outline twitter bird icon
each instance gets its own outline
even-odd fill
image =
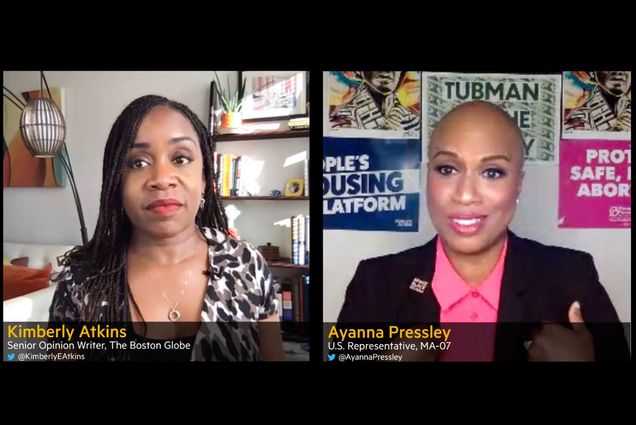
[[[328,354],[328,361],[333,361],[335,358],[335,354]]]
[[[10,361],[14,360],[15,356],[15,353],[11,353],[13,354],[7,354],[7,360]]]

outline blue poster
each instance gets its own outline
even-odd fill
[[[374,231],[418,232],[421,150],[421,139],[413,139],[331,138],[327,136],[324,140],[323,173],[323,228]]]

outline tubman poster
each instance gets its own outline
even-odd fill
[[[381,231],[418,232],[421,149],[420,139],[380,139],[358,138],[336,138],[326,137],[324,141],[323,172],[323,229],[374,230]]]
[[[558,163],[558,143],[560,136],[560,108],[561,80],[560,75],[479,74],[478,74],[440,73],[422,73],[423,97],[422,114],[425,126],[423,133],[424,145],[427,146],[430,135],[438,121],[449,111],[457,105],[468,101],[481,100],[496,104],[508,112],[515,120],[522,131],[524,138],[524,148],[526,164],[551,164]]]

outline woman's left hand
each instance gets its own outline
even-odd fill
[[[568,312],[568,317],[573,329],[569,329],[563,326],[556,324],[544,324],[540,331],[536,334],[531,342],[527,345],[529,361],[594,361],[594,350],[592,336],[584,323],[579,303],[576,300],[571,306]]]

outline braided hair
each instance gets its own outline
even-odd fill
[[[78,284],[81,280],[80,294],[83,307],[80,313],[80,321],[97,321],[124,322],[124,307],[127,302],[125,287],[127,280],[127,249],[132,233],[132,224],[123,208],[122,174],[127,154],[136,136],[139,127],[144,117],[155,107],[166,106],[182,113],[192,124],[198,136],[203,159],[203,169],[205,184],[204,196],[205,208],[199,209],[195,219],[196,226],[215,228],[226,233],[228,229],[227,218],[216,191],[217,181],[214,167],[213,154],[215,147],[210,135],[202,122],[187,106],[160,96],[146,95],[131,102],[122,112],[116,120],[111,129],[104,152],[102,186],[98,219],[93,237],[86,246],[79,246],[68,252],[60,261],[60,265],[69,267]],[[104,300],[108,303],[105,309],[101,308]],[[62,275],[57,278],[62,281]]]

